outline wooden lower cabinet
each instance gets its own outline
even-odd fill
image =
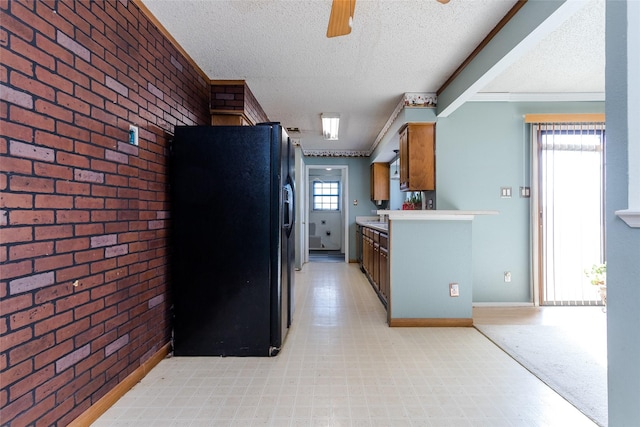
[[[365,274],[385,306],[386,306],[389,298],[389,267],[388,244],[388,234],[368,227],[363,226],[361,235],[362,261],[361,269]]]

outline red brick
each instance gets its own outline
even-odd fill
[[[90,26],[91,22],[82,17],[88,17],[88,10],[82,2],[72,2],[58,5],[58,14],[66,21],[70,21],[72,28],[76,28],[76,31],[80,31],[88,34],[91,28]],[[102,23],[96,23],[98,28],[102,27]],[[67,34],[74,34],[71,32],[67,32]]]
[[[16,106],[12,106],[10,109],[10,120],[15,123],[22,123],[38,129],[43,129],[47,131],[55,131],[55,121],[46,115],[40,114],[33,111],[20,108]]]
[[[89,371],[81,374],[77,374],[74,380],[70,382],[66,385],[58,390],[57,395],[58,400],[65,400],[69,398],[74,401],[74,396],[77,392],[77,390],[81,389],[85,386],[90,383],[92,379]]]
[[[49,271],[62,268],[67,267],[73,264],[73,258],[71,254],[65,254],[61,255],[50,256],[39,258],[34,260],[34,272],[40,272]]]
[[[33,206],[33,196],[30,194],[24,194],[10,193],[4,192],[0,194],[0,208],[14,208],[31,209]]]
[[[60,328],[55,332],[56,336],[56,340],[59,342],[78,336],[88,330],[90,326],[90,318],[85,318],[83,319],[77,320],[67,326]]]
[[[81,99],[69,94],[63,92],[59,92],[57,96],[57,100],[56,105],[63,107],[75,112],[86,115],[90,115],[90,105]]]
[[[72,169],[67,166],[62,166],[56,165],[37,162],[34,162],[34,170],[35,174],[39,176],[43,176],[65,180],[70,180],[73,178]]]
[[[52,179],[18,176],[12,176],[9,183],[11,191],[20,192],[49,193],[53,193],[54,189],[54,182]]]
[[[55,33],[54,28],[49,21],[42,18],[34,13],[33,9],[27,9],[24,4],[17,3],[19,4],[12,5],[11,11],[13,15],[14,15],[23,22],[28,22],[30,26],[44,34],[48,36],[53,38]]]
[[[51,72],[45,68],[37,66],[35,70],[36,71],[35,75],[38,80],[60,91],[65,92],[70,94],[73,93],[74,82],[66,78],[63,74]],[[71,122],[71,118],[67,119],[62,117],[57,117]],[[49,104],[52,106],[58,107],[57,104]],[[36,103],[36,109],[37,107],[37,101]]]
[[[73,320],[72,311],[68,311],[54,316],[52,314],[44,320],[35,324],[35,335],[39,336],[58,329],[65,325],[70,324]]]
[[[104,209],[104,202],[105,202],[104,198],[80,197],[75,197],[75,209]]]
[[[57,161],[59,164],[63,164],[75,167],[84,168],[88,168],[90,164],[89,160],[85,157],[70,153],[58,151],[57,156]]]
[[[97,197],[106,197],[115,198],[117,195],[117,189],[112,187],[93,184],[95,185],[92,185],[91,195]]]
[[[64,269],[56,271],[56,282],[73,281],[77,279],[81,278],[89,274],[89,265],[80,265],[82,266],[77,266]]]
[[[9,221],[11,225],[24,225],[28,224],[32,225],[47,224],[51,224],[54,222],[53,211],[47,210],[28,210],[30,211],[22,210],[15,210],[10,212]]]
[[[22,413],[33,406],[34,402],[33,395],[31,394],[25,394],[5,406],[5,405],[0,406],[0,419],[3,420],[3,424],[6,420],[13,420],[18,414]]]
[[[129,312],[126,311],[116,316],[113,316],[105,320],[105,329],[109,331],[114,330],[119,327],[126,324],[130,319]]]
[[[29,341],[33,336],[32,330],[29,328],[24,328],[17,331],[7,334],[0,336],[0,348],[3,354],[4,353],[13,348],[19,345]],[[18,363],[12,359],[12,365],[14,366]]]
[[[39,401],[55,392],[74,379],[74,374],[73,370],[68,370],[61,374],[57,375],[44,383],[35,389],[36,400]],[[64,413],[64,411],[60,411],[59,406],[54,414],[56,418],[59,416],[59,413]],[[56,424],[50,421],[47,421],[46,426],[50,426]],[[38,422],[39,423],[45,420],[39,419]]]
[[[128,200],[116,199],[110,198],[105,200],[105,208],[108,209],[127,209],[129,206]]]
[[[83,332],[76,335],[74,339],[77,346],[81,346],[92,341],[99,339],[104,339],[109,336],[108,332],[106,335],[105,333],[103,324],[98,324]],[[98,355],[97,349],[98,347],[94,347],[94,351]],[[90,317],[85,317],[86,321],[90,321]]]
[[[61,253],[82,250],[89,248],[89,239],[85,237],[77,238],[61,240],[56,241],[56,253]]]
[[[73,291],[72,292],[73,287],[69,282],[64,284],[48,286],[37,291],[35,295],[35,303],[38,304],[54,300],[70,295]],[[56,305],[56,312],[61,312]],[[58,342],[61,340],[57,340]]]
[[[20,73],[12,72],[10,75],[10,81],[13,86],[30,94],[32,94],[39,98],[45,99],[53,102],[55,98],[55,92],[53,88],[35,79],[30,78]]]
[[[104,148],[88,143],[76,142],[75,144],[75,148],[74,152],[78,154],[86,156],[100,159],[104,158],[105,154]]]
[[[42,242],[38,243],[32,243],[20,245],[15,245],[10,247],[9,254],[10,260],[14,261],[22,259],[39,257],[39,256],[52,254],[53,250],[53,242]]]
[[[9,357],[13,365],[21,361],[28,359],[53,346],[54,344],[54,335],[52,333],[44,336],[38,337],[30,341],[16,347],[12,350],[9,351]]]
[[[61,136],[53,133],[46,132],[38,129],[35,133],[35,143],[45,146],[49,147],[54,148],[58,150],[57,155],[58,163],[61,159],[60,155],[64,159],[65,155],[59,150],[66,151],[73,151],[73,140]]]
[[[8,31],[29,42],[33,41],[34,32],[32,27],[25,25],[14,18],[8,14],[2,13],[2,21],[3,27],[7,29]]]
[[[24,159],[15,158],[9,157],[0,157],[0,170],[7,172],[11,172],[21,174],[31,174],[32,170],[32,161]],[[4,129],[4,122],[3,127]]]
[[[94,274],[114,269],[117,265],[116,259],[107,259],[103,261],[93,262],[91,265],[91,273]],[[115,279],[120,274],[126,273],[126,270],[118,270],[115,272],[109,272],[107,276],[105,277],[105,281],[110,281]]]
[[[91,222],[102,222],[117,221],[117,211],[103,210],[92,210],[91,213]]]
[[[127,177],[121,176],[120,175],[106,174],[105,176],[105,180],[106,184],[113,186],[119,186],[123,187],[128,186],[128,181]]]
[[[113,222],[111,223],[106,223],[105,226],[105,232],[108,233],[120,233],[130,231],[129,224],[125,222]]]
[[[60,224],[67,223],[71,223],[88,222],[90,218],[89,211],[69,210],[57,210],[56,213],[56,223]]]
[[[58,181],[56,184],[56,192],[62,194],[83,195],[87,195],[91,194],[91,185],[86,183],[76,182]]]
[[[69,209],[73,208],[73,196],[43,195],[36,195],[35,200],[35,207],[41,209],[51,208],[56,209]]]
[[[91,316],[91,324],[94,325],[107,322],[107,323],[118,315],[118,311],[116,306],[111,306],[97,312]],[[109,330],[114,328],[110,327],[106,329]],[[92,292],[92,296],[94,295]]]
[[[104,258],[104,249],[100,248],[96,249],[74,253],[74,257],[75,263],[80,264],[100,260]]]
[[[97,223],[91,223],[87,224],[75,224],[75,235],[78,236],[94,235],[99,234],[104,234],[104,228],[103,224]]]
[[[33,237],[33,227],[13,227],[8,229],[4,229],[0,235],[0,244],[4,244],[18,242],[25,242],[32,241]]]
[[[17,54],[11,50],[0,47],[0,56],[3,60],[3,64],[11,65],[11,69],[19,71],[27,75],[33,75],[33,69],[32,62],[22,56]]]
[[[35,111],[42,114],[55,119],[67,122],[71,122],[73,119],[73,112],[67,109],[61,107],[54,103],[38,99],[35,103]]]
[[[35,227],[35,239],[39,240],[60,239],[70,237],[73,235],[73,225],[52,225],[50,226],[45,226]],[[44,197],[44,199],[39,202],[37,198],[41,196],[36,196],[36,204],[41,203],[46,203],[46,197],[63,197],[65,196],[50,196]],[[64,205],[64,200],[59,200],[58,203]],[[53,207],[52,205],[47,207]]]
[[[61,298],[56,301],[56,312],[59,313],[70,310],[74,309],[77,307],[90,301],[90,295],[89,291],[83,290],[68,296]],[[77,287],[73,289],[78,289]]]
[[[85,141],[89,141],[90,135],[88,131],[80,128],[76,126],[62,122],[57,122],[57,131],[60,135],[71,138],[76,140]]]
[[[92,300],[104,297],[113,293],[117,290],[116,282],[112,282],[107,284],[101,284],[91,290],[91,298]]]
[[[33,360],[27,360],[16,365],[5,371],[2,375],[3,385],[8,385],[20,380],[33,372]]]
[[[32,263],[31,259],[19,262],[11,263],[5,263],[0,270],[0,280],[12,279],[16,277],[23,276],[31,273],[33,269]],[[7,233],[1,233],[4,234],[9,234]]]
[[[50,396],[42,401],[38,402],[27,411],[21,414],[15,418],[13,424],[20,426],[25,425],[29,425],[36,420],[49,411],[53,410],[55,406],[55,401],[54,396]]]
[[[25,310],[15,313],[10,316],[10,324],[12,329],[18,329],[24,326],[26,326],[44,319],[50,318],[54,312],[54,307],[52,303],[44,303],[31,308],[27,310]],[[37,336],[42,334],[36,334]]]
[[[105,102],[104,98],[90,90],[83,88],[85,87],[80,87],[76,86],[75,94],[86,102],[95,107],[101,110],[105,109]],[[114,115],[107,112],[108,115],[112,116]],[[109,103],[108,105],[114,105]],[[87,83],[88,86],[88,80]]]

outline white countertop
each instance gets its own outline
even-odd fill
[[[487,211],[477,210],[473,211],[463,210],[378,210],[376,214],[387,216],[389,220],[462,220],[473,220],[478,215],[498,215],[500,211]]]

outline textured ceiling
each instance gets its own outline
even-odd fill
[[[436,92],[446,80],[513,6],[516,0],[451,0],[446,6],[434,0],[357,0],[353,27],[351,35],[329,39],[325,37],[332,0],[179,0],[142,0],[145,5],[206,74],[211,79],[245,80],[271,120],[300,129],[295,135],[305,150],[368,151],[405,92]],[[493,92],[604,92],[604,0],[584,0],[586,12],[570,20],[545,40],[530,56],[516,63],[483,90]],[[320,117],[321,112],[341,113],[340,136],[338,141],[322,140]]]

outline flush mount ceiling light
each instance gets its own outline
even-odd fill
[[[338,140],[339,118],[339,114],[335,113],[321,113],[322,120],[323,136],[325,140]]]

